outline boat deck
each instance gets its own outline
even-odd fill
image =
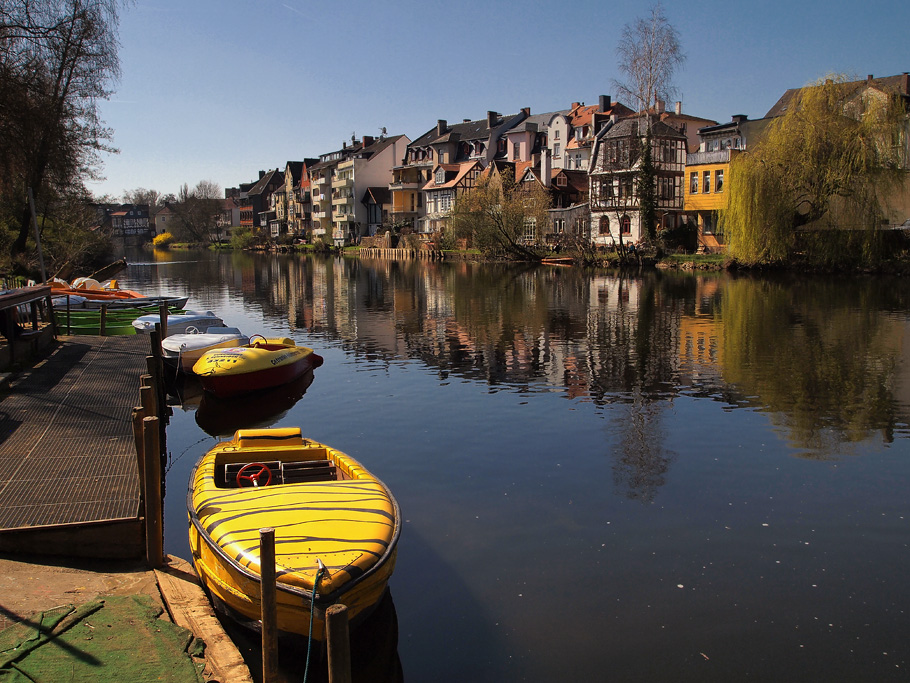
[[[13,379],[9,391],[0,398],[0,552],[25,550],[42,554],[73,553],[97,557],[140,557],[145,550],[140,523],[140,480],[131,417],[132,408],[139,403],[139,376],[146,371],[146,356],[150,354],[148,335],[111,337],[89,336],[63,337],[55,350],[34,367]]]

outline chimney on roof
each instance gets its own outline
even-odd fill
[[[682,113],[682,102],[680,101],[676,101],[675,104],[675,111],[676,115],[681,115]]]
[[[265,173],[265,171],[261,170],[259,172],[259,179],[261,179],[264,177]]]
[[[373,137],[368,135],[364,135],[363,137],[362,135],[362,143],[363,147],[367,147],[373,144],[375,140],[374,139]]]
[[[445,133],[447,126],[447,121],[440,119],[437,123],[436,133],[437,137],[441,137]]]
[[[747,115],[739,114],[737,114],[732,116],[732,122],[738,125],[747,120]]]
[[[607,95],[600,95],[599,98],[599,110],[602,112],[606,112],[611,108],[612,104],[611,100],[611,96]]]
[[[494,111],[487,111],[487,121],[489,129],[493,129],[497,121],[498,113]]]
[[[540,164],[541,172],[541,180],[545,187],[549,187],[551,183],[551,161],[548,148],[544,147],[541,152],[541,160]]]
[[[665,110],[665,102],[660,99],[655,99],[655,109],[657,114],[662,114]]]
[[[344,141],[342,143],[342,148],[343,150],[347,148],[347,143],[348,142]]]
[[[910,72],[903,72],[902,77],[902,90],[904,95],[910,94]]]
[[[530,107],[525,107],[521,109],[521,113],[524,114],[525,118],[529,117],[530,115]]]
[[[873,74],[868,74],[867,77],[867,82],[871,82],[873,79]]]
[[[575,110],[576,109],[580,106],[580,103],[578,102],[573,102],[571,106],[571,110]]]

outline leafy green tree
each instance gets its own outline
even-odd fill
[[[878,230],[887,212],[887,198],[907,174],[902,170],[907,114],[897,95],[865,96],[843,77],[835,77],[800,90],[788,107],[786,113],[771,123],[757,146],[731,161],[729,206],[721,215],[721,223],[732,256],[747,265],[789,262],[799,250],[809,248],[807,257],[830,264],[850,260],[867,264],[875,261],[882,231]]]
[[[657,229],[656,167],[653,161],[652,146],[652,127],[648,126],[642,144],[642,156],[637,178],[637,189],[639,204],[639,209],[643,228],[649,240],[653,243],[656,237]]]
[[[500,176],[489,174],[481,178],[472,190],[457,199],[452,217],[456,238],[467,239],[484,254],[524,260],[539,260],[550,250],[543,244],[542,235],[549,223],[550,194],[537,182],[517,183],[510,168],[506,169]]]

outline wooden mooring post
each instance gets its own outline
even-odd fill
[[[325,612],[326,628],[325,627],[326,636],[329,683],[351,683],[352,679],[351,670],[351,660],[348,617],[346,605],[340,604],[335,604],[328,607]]]
[[[263,528],[259,530],[260,536],[260,591],[261,613],[262,667],[262,677],[263,683],[276,683],[278,679],[278,637],[277,614],[277,597],[275,551],[275,532],[273,528]]]
[[[147,559],[149,565],[154,568],[160,568],[164,563],[163,540],[163,516],[161,488],[161,461],[159,453],[159,421],[157,417],[153,416],[143,418],[143,449],[144,471],[146,545]]]

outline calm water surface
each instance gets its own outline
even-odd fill
[[[326,362],[300,400],[280,394],[215,407],[189,391],[170,419],[165,551],[189,559],[185,495],[190,468],[222,435],[250,425],[300,426],[306,435],[351,453],[388,484],[400,503],[404,521],[386,631],[362,658],[376,657],[375,648],[391,649],[408,681],[553,681],[910,680],[910,534],[910,282],[898,279],[761,279],[720,274],[622,276],[582,269],[184,252],[138,252],[120,282],[146,292],[190,295],[190,308],[210,309],[248,334],[287,335],[323,354]]]

